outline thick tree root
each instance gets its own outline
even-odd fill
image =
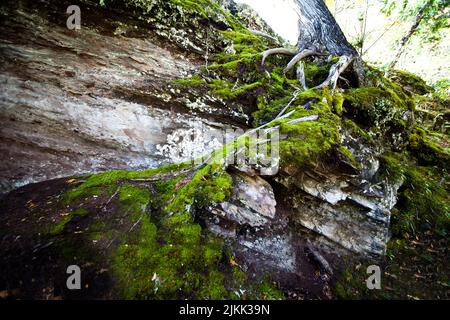
[[[313,50],[305,49],[295,55],[292,59],[288,64],[284,70],[284,73],[286,73],[292,69],[298,62],[307,57],[318,54],[319,53]]]
[[[306,84],[306,81],[304,67],[304,63],[302,62],[301,61],[298,67],[296,72],[297,78],[301,85],[303,89],[304,90],[308,90],[308,88]]]
[[[275,49],[270,49],[263,52],[262,54],[263,56],[261,65],[263,65],[264,67],[265,61],[270,55],[278,54],[291,55],[296,55],[297,52],[295,51],[284,48],[273,48]]]
[[[290,55],[294,55],[283,71],[285,74],[291,70],[296,64],[307,57],[315,55],[325,55],[315,50],[307,49],[297,52],[284,48],[274,48],[263,52],[262,65],[264,66],[266,60],[270,55],[279,54]],[[313,88],[319,88],[323,87],[328,86],[333,90],[335,90],[338,81],[341,77],[341,74],[348,68],[351,63],[355,61],[355,57],[344,55],[339,58],[339,61],[330,68],[329,74],[326,80],[321,84]],[[304,64],[302,62],[297,68],[297,78],[302,86],[303,90],[307,90],[304,68]]]
[[[328,78],[321,84],[314,88],[320,88],[325,86],[329,86],[333,91],[336,87],[336,86],[341,74],[347,69],[352,62],[353,62],[354,58],[350,56],[341,56],[338,62],[331,67],[330,70]]]

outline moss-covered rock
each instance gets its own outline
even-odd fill
[[[406,101],[401,99],[395,92],[389,89],[385,89],[378,87],[370,87],[368,88],[362,88],[352,89],[345,93],[345,97],[349,104],[346,109],[347,113],[353,117],[361,125],[369,128],[372,127],[378,128],[385,125],[395,125],[405,129],[407,128],[407,123],[408,119],[404,119],[408,111],[411,111],[411,106],[412,102],[408,98]]]
[[[424,165],[437,165],[448,170],[450,169],[450,153],[448,149],[444,149],[432,140],[426,132],[426,131],[420,128],[415,128],[409,135],[409,149],[415,156],[419,160],[419,164]]]
[[[409,72],[402,70],[393,70],[389,75],[389,79],[393,81],[409,92],[420,95],[424,95],[430,93],[434,91],[432,87],[426,84],[424,80],[418,76]]]

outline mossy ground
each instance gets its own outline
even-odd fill
[[[205,207],[225,200],[229,197],[232,186],[232,179],[221,165],[206,165],[194,172],[182,164],[168,166],[157,169],[138,172],[112,171],[90,176],[67,192],[61,199],[60,203],[69,213],[59,220],[47,227],[49,237],[55,236],[61,238],[53,250],[61,259],[76,259],[82,263],[93,260],[107,265],[111,271],[119,297],[127,299],[277,299],[283,296],[267,279],[250,279],[234,262],[231,248],[233,244],[211,234],[202,227],[196,216]],[[90,243],[103,243],[104,252],[96,256],[95,250]],[[75,230],[84,231],[78,236],[70,236]],[[73,219],[79,216],[83,220]]]

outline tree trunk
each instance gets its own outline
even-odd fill
[[[294,0],[294,8],[298,15],[299,19],[298,25],[299,37],[297,47],[297,52],[293,53],[289,50],[282,48],[269,49],[263,53],[262,65],[269,55],[279,53],[291,55],[295,55],[284,70],[285,74],[305,58],[310,56],[327,55],[329,54],[340,57],[339,61],[330,68],[330,72],[328,78],[321,84],[318,87],[328,86],[334,90],[341,75],[347,68],[351,66],[356,76],[358,86],[362,86],[366,85],[365,72],[362,61],[357,51],[347,40],[344,34],[323,0]],[[305,89],[306,89],[302,62],[297,68],[297,77]]]
[[[299,32],[298,47],[299,51],[307,49],[322,52],[327,52],[333,55],[340,56],[349,56],[355,58],[359,56],[354,47],[349,43],[338,24],[326,5],[323,0],[295,0],[296,8],[299,18],[299,22],[298,26]]]
[[[335,73],[331,73],[325,84],[330,84],[334,87],[342,72],[351,64],[358,81],[358,85],[362,86],[366,85],[365,71],[363,65],[361,57],[353,46],[349,43],[337,22],[323,0],[294,0],[296,11],[299,17],[298,27],[299,37],[297,45],[300,53],[306,50],[310,50],[329,54],[342,57],[340,61],[332,70]]]

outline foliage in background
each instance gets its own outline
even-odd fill
[[[399,16],[400,19],[411,19],[417,16],[422,9],[424,10],[424,15],[420,24],[417,30],[417,34],[424,40],[430,42],[440,41],[442,39],[442,35],[440,31],[450,27],[450,1],[446,0],[405,0],[401,1],[395,0],[383,0],[384,2],[383,12],[388,15],[392,15],[395,11]]]

